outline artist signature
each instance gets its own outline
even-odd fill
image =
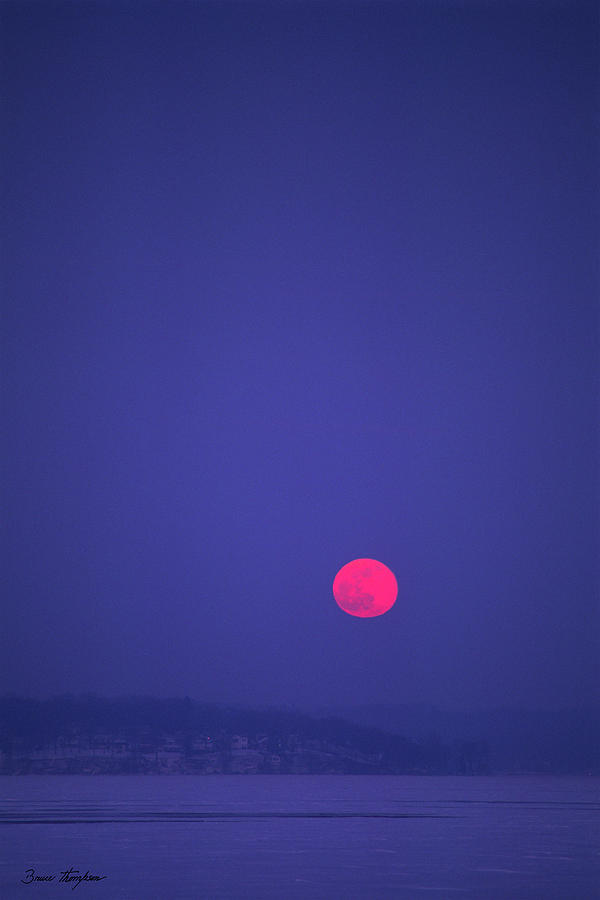
[[[26,884],[45,882],[67,883],[71,885],[72,891],[84,881],[91,882],[100,882],[108,877],[105,875],[95,875],[88,870],[82,875],[79,870],[72,867],[57,874],[53,873],[45,874],[36,874],[36,870],[32,867],[25,870],[25,878],[21,879],[21,883]]]

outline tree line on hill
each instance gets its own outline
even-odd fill
[[[47,750],[51,753],[60,743],[77,741],[78,746],[93,746],[96,739],[119,741],[131,749],[131,758],[122,771],[136,771],[139,747],[158,749],[176,741],[184,759],[210,752],[219,755],[219,766],[215,771],[230,771],[231,749],[239,735],[244,737],[241,745],[265,760],[257,771],[321,771],[338,773],[443,774],[487,774],[489,770],[489,748],[485,742],[472,739],[445,743],[435,734],[416,740],[332,716],[317,718],[296,711],[278,708],[256,709],[198,702],[185,698],[162,699],[149,697],[104,698],[93,695],[68,695],[45,700],[6,696],[0,699],[0,772],[23,772],[22,760]],[[16,757],[22,762],[15,766]]]

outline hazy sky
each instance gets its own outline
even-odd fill
[[[198,699],[299,705],[430,702],[449,707],[578,705],[598,697],[598,225],[598,6],[579,3],[197,3],[40,3],[3,3],[3,203],[5,611],[1,650],[3,689],[38,696],[61,693],[189,695]],[[400,597],[390,612],[373,620],[349,617],[333,601],[331,582],[343,563],[362,556],[378,558],[396,572]]]

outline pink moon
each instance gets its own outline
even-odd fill
[[[345,613],[362,618],[379,616],[387,612],[395,603],[398,591],[398,584],[392,571],[382,563],[374,559],[363,558],[350,561],[338,571],[333,583],[333,592],[336,603]]]

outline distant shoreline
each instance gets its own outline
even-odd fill
[[[599,731],[598,716],[594,711],[547,714],[501,711],[458,717],[432,709],[376,708],[320,717],[283,709],[251,709],[200,703],[187,698],[165,700],[154,698],[103,698],[91,695],[38,700],[16,697],[0,697],[0,775],[259,775],[264,774],[393,775],[583,775],[600,774]],[[359,716],[372,718],[361,722]]]

